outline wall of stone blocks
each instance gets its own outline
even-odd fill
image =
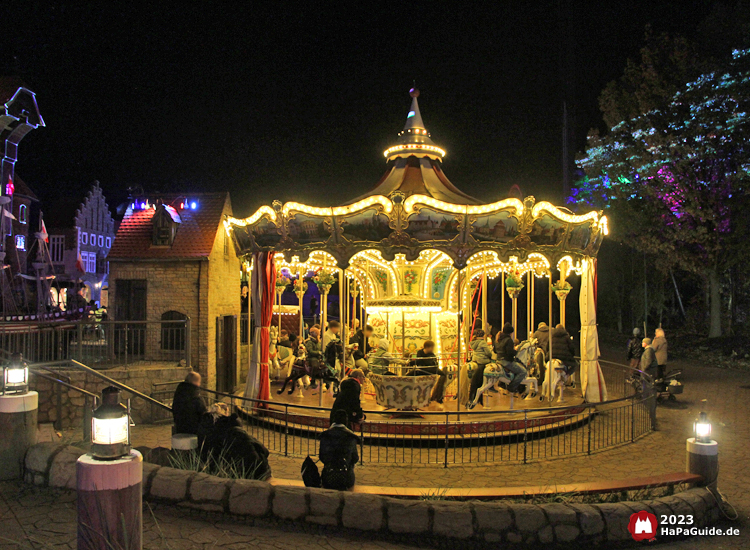
[[[59,390],[61,401],[61,424],[63,428],[82,426],[86,399],[84,394],[36,376],[31,376],[31,388],[39,393],[39,402],[38,423],[56,422],[58,418],[57,398]],[[156,364],[140,365],[136,364],[104,370],[102,373],[146,395],[151,395],[152,384],[179,380],[183,380],[190,369],[176,364]],[[87,373],[71,369],[62,369],[62,373],[69,378],[72,385],[100,395],[102,389],[108,385],[106,381]],[[131,413],[135,423],[150,423],[154,418],[151,404],[134,397],[131,401]],[[123,391],[123,399],[130,396]]]
[[[356,532],[357,536],[411,542],[417,537],[421,546],[469,545],[473,548],[521,547],[612,548],[634,543],[626,528],[631,515],[642,510],[657,514],[693,515],[695,527],[715,526],[721,514],[713,497],[706,488],[694,488],[666,497],[651,500],[605,504],[522,504],[494,501],[406,500],[367,494],[273,484],[254,480],[232,480],[144,463],[143,495],[146,499],[214,513],[222,513],[248,519],[262,518],[293,523],[299,526],[345,532]],[[43,442],[31,448],[26,457],[25,482],[61,488],[75,488],[75,462],[83,450]]]

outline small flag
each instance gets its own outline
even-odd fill
[[[79,251],[78,256],[76,262],[76,269],[81,272],[85,274],[86,270],[84,267],[82,257]]]
[[[45,242],[49,243],[49,235],[47,231],[46,226],[43,220],[41,222],[41,238],[43,238]]]
[[[3,215],[13,220],[15,220],[17,219],[10,211],[3,208]]]

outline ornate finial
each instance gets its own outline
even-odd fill
[[[409,92],[410,97],[415,98],[419,97],[420,93],[419,89],[414,86],[414,87],[411,88]]]

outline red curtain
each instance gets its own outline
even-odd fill
[[[274,304],[276,273],[274,258],[274,252],[257,253],[255,267],[258,271],[258,283],[261,301],[260,313],[261,317],[260,348],[260,360],[259,387],[257,399],[262,400],[270,400],[269,364],[270,330]]]

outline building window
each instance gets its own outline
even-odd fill
[[[54,263],[62,263],[64,258],[64,253],[65,235],[54,235],[50,237],[50,251],[51,261]]]
[[[21,224],[27,224],[27,207],[25,204],[21,204],[20,206],[19,204],[19,212],[18,219]]]
[[[109,249],[111,248],[111,239],[112,238],[108,237],[106,239],[106,248]]]
[[[96,253],[91,252],[93,253],[89,253],[88,258],[89,258],[88,262],[87,271],[89,273],[96,273],[97,271],[97,258]]]
[[[25,251],[26,249],[26,243],[25,236],[23,235],[16,235],[15,240],[16,249],[18,250]]]
[[[187,316],[177,311],[168,311],[161,315],[161,350],[183,350],[185,346],[185,333],[187,325]]]
[[[103,247],[104,245],[104,237],[101,235],[99,235],[98,238],[98,245],[99,247]]]
[[[88,243],[88,233],[86,232],[81,232],[81,244],[87,245]]]

